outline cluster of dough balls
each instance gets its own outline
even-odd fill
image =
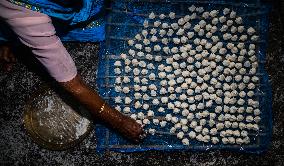
[[[261,117],[256,90],[260,78],[256,75],[258,67],[257,54],[257,37],[255,28],[243,26],[243,17],[238,16],[236,12],[230,9],[206,11],[203,7],[197,7],[193,5],[188,8],[188,14],[181,17],[172,12],[168,14],[159,14],[151,12],[143,24],[143,30],[127,42],[129,49],[114,62],[115,84],[114,90],[118,93],[115,97],[116,109],[128,115],[139,123],[144,124],[149,134],[167,133],[176,136],[185,145],[189,145],[192,140],[215,144],[249,144],[253,135],[259,131],[259,124]]]

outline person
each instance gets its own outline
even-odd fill
[[[136,121],[114,109],[109,105],[99,96],[97,92],[90,88],[81,78],[72,59],[63,45],[59,37],[57,36],[53,21],[49,15],[55,18],[66,22],[70,25],[78,25],[78,23],[87,21],[97,14],[102,7],[103,3],[101,0],[84,0],[83,7],[75,10],[75,13],[72,13],[72,3],[78,4],[77,2],[69,1],[70,2],[60,1],[56,5],[56,0],[30,0],[27,2],[34,2],[41,5],[45,9],[40,12],[25,8],[18,4],[24,4],[19,2],[11,3],[16,1],[0,0],[0,19],[9,25],[9,26],[17,36],[22,43],[30,48],[35,57],[41,62],[48,72],[62,87],[89,110],[90,110],[96,119],[98,119],[127,138],[137,143],[141,141],[145,136],[142,126],[136,122]],[[2,61],[6,70],[11,70],[11,65],[15,60],[8,45],[2,45],[2,48],[0,52]],[[86,39],[94,40],[98,41],[103,40],[103,26],[101,27],[95,27],[94,34],[87,33],[94,37],[86,37]],[[63,11],[58,13],[53,13],[59,10],[59,5],[68,6],[66,7],[60,7]],[[94,3],[98,3],[100,7],[95,6]],[[91,13],[87,17],[86,13]],[[89,8],[86,12],[85,8]],[[79,18],[80,14],[83,18]],[[65,11],[66,15],[63,14]]]

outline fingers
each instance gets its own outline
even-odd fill
[[[6,46],[2,46],[0,50],[1,50],[0,53],[0,59],[1,59],[6,62],[8,63],[12,63],[16,62],[16,60],[10,48]]]
[[[142,140],[146,137],[146,133],[144,132],[145,133],[141,133],[139,137],[140,140]]]
[[[140,143],[146,136],[146,134],[143,129],[142,125],[139,124],[135,122],[136,124],[136,128],[134,128],[133,135],[134,133],[134,137],[136,137],[139,141]]]
[[[129,117],[124,117],[123,124],[118,129],[121,131],[119,132],[134,143],[138,143],[142,141],[146,136],[146,135],[143,129],[144,126],[143,126],[138,123],[133,119]]]
[[[5,51],[5,56],[7,60],[7,62],[12,63],[14,63],[16,60],[13,54],[11,49],[7,47]]]
[[[129,127],[128,125],[126,131],[125,136],[131,140],[135,143],[137,143],[141,142],[141,140],[145,138],[144,133],[143,135],[143,130],[141,128],[137,128],[133,126],[135,125],[130,125]]]
[[[7,72],[11,71],[13,67],[13,64],[9,63],[10,64],[4,64],[3,67],[4,71]]]
[[[3,49],[2,56],[4,61],[9,62],[9,54],[8,53],[9,51],[7,47],[4,47]]]
[[[16,61],[16,60],[10,48],[11,47],[5,46],[0,46],[0,65],[1,69],[5,72],[8,72],[12,70],[13,66]]]
[[[15,63],[16,61],[16,59],[11,50],[9,48],[8,54],[7,54],[9,62],[11,63]]]
[[[16,62],[16,58],[13,56],[11,56],[10,59],[12,63],[15,63]],[[11,53],[12,55],[12,52]]]

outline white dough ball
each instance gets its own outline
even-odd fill
[[[189,145],[189,140],[186,138],[182,139],[183,146],[184,145]]]
[[[174,12],[170,12],[169,15],[170,18],[173,19],[175,18],[175,13]]]
[[[149,134],[154,135],[156,131],[155,129],[150,129],[148,130]]]
[[[211,140],[213,144],[217,144],[219,141],[218,137],[212,137]]]
[[[178,139],[182,139],[184,136],[184,132],[180,131],[181,132],[177,133],[177,137]]]

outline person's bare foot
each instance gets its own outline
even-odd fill
[[[15,57],[11,50],[11,48],[7,45],[0,45],[0,66],[1,70],[8,72],[12,70],[12,68],[16,61]]]

